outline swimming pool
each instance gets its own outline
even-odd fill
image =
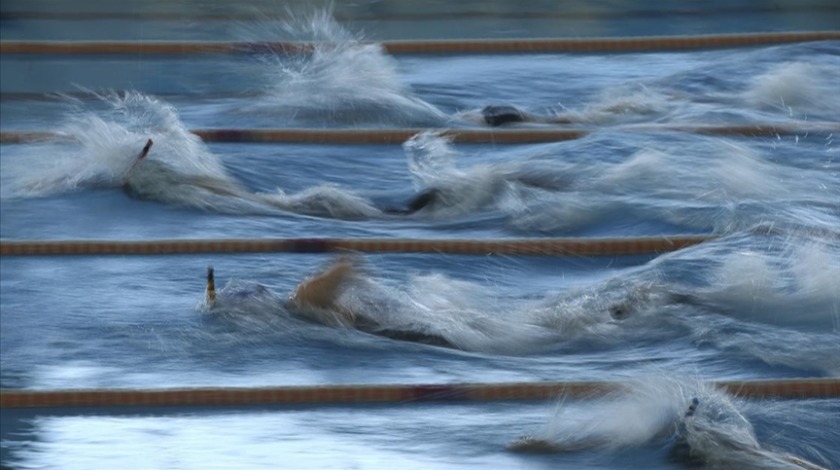
[[[779,2],[758,11],[751,2],[688,2],[662,7],[646,2],[602,2],[570,6],[550,2],[441,4],[434,2],[337,3],[332,12],[291,13],[275,2],[252,2],[250,8],[212,2],[75,3],[3,2],[2,40],[324,41],[312,54],[3,54],[0,59],[2,132],[48,131],[73,137],[0,144],[0,237],[3,241],[312,238],[450,239],[477,240],[714,235],[709,242],[658,255],[544,256],[375,253],[361,255],[362,277],[339,301],[351,310],[378,314],[377,321],[431,331],[458,347],[444,348],[307,322],[290,313],[283,302],[299,282],[325,266],[329,255],[314,253],[0,257],[0,386],[27,390],[538,382],[587,380],[630,382],[624,392],[589,400],[286,406],[3,410],[2,464],[15,468],[86,468],[119,465],[125,468],[472,468],[682,468],[686,462],[672,457],[669,430],[693,397],[701,397],[700,411],[744,439],[830,467],[840,466],[840,402],[836,398],[805,400],[749,400],[729,397],[700,385],[700,381],[837,377],[840,372],[840,204],[840,164],[836,139],[840,105],[840,42],[833,40],[738,48],[612,53],[464,54],[390,54],[374,44],[359,44],[360,28],[371,41],[406,39],[574,37],[739,33],[837,29],[838,8],[829,2]],[[436,133],[422,133],[403,144],[201,142],[189,129],[299,129],[364,131],[441,128],[488,131],[473,119],[489,104],[510,104],[540,116],[561,116],[586,134],[577,139],[526,144],[456,143]],[[209,313],[203,305],[205,267],[214,265],[219,288],[266,286],[270,296]],[[574,452],[520,455],[505,448],[524,433],[571,445],[581,436],[592,436],[590,447]],[[412,215],[387,214],[427,188],[440,188],[440,200]],[[709,133],[699,127],[778,126],[779,132]],[[557,125],[523,122],[503,130],[546,130]],[[146,167],[135,158],[149,137],[154,140]],[[774,462],[755,458],[741,463],[765,468]],[[615,318],[614,306],[626,306],[628,317]]]

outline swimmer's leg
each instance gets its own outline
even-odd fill
[[[335,261],[324,271],[310,278],[306,279],[299,284],[290,298],[290,302],[294,308],[310,316],[316,316],[318,321],[329,324],[337,323],[344,325],[353,325],[355,321],[355,314],[337,305],[337,300],[343,286],[357,275],[358,271],[355,261],[349,257],[342,257]],[[315,311],[328,311],[336,314],[338,318],[325,318]]]

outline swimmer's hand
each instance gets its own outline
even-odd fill
[[[148,154],[153,144],[153,141],[150,137],[147,141],[147,142],[137,157],[137,160],[141,160],[145,158]]]
[[[208,266],[207,271],[207,277],[206,292],[205,301],[207,306],[211,308],[214,304],[216,299],[216,294],[214,278],[214,270],[212,266]]]

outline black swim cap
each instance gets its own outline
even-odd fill
[[[481,112],[484,119],[487,124],[493,127],[501,126],[502,125],[513,122],[522,122],[526,121],[526,114],[516,107],[508,105],[490,105],[483,108]]]

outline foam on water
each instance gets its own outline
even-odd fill
[[[492,208],[495,202],[505,188],[506,175],[493,165],[478,165],[465,169],[458,168],[455,163],[458,154],[449,144],[449,140],[434,133],[426,132],[413,137],[403,145],[407,157],[408,165],[415,187],[418,191],[433,188],[438,191],[438,197],[424,212],[438,218],[448,218],[460,216],[488,208]]]
[[[719,261],[717,268],[711,275],[711,289],[704,294],[708,299],[725,306],[727,311],[736,318],[808,330],[832,331],[840,333],[838,326],[838,306],[840,302],[840,292],[837,288],[836,280],[840,274],[837,247],[814,242],[802,245],[785,245],[783,252],[775,254],[746,250],[732,252]]]
[[[636,83],[606,88],[580,110],[557,110],[558,115],[567,117],[574,121],[589,124],[624,124],[649,120],[659,118],[678,108],[682,103],[662,90]]]
[[[363,219],[382,215],[382,211],[378,208],[368,199],[350,190],[342,188],[336,185],[323,184],[307,188],[295,194],[288,194],[279,188],[274,193],[259,193],[258,196],[264,201],[271,205],[290,212],[340,219]]]
[[[513,159],[492,163],[481,163],[461,168],[456,162],[460,154],[453,147],[448,138],[433,132],[424,132],[413,137],[403,144],[407,159],[407,165],[417,192],[433,188],[437,193],[434,202],[425,208],[423,213],[434,218],[452,218],[487,210],[496,210],[515,217],[521,217],[523,213],[531,213],[536,205],[544,199],[573,188],[576,176],[583,179],[590,170],[578,165],[555,160],[535,159]]]
[[[76,110],[68,115],[59,132],[62,136],[53,142],[33,146],[25,158],[14,159],[4,177],[11,187],[4,191],[4,197],[32,197],[47,196],[85,188],[123,188],[133,195],[174,205],[224,213],[276,215],[288,212],[326,217],[357,219],[382,214],[370,201],[350,191],[335,186],[321,185],[288,196],[280,187],[274,192],[254,192],[229,175],[220,158],[211,152],[205,143],[185,127],[172,106],[158,99],[136,92],[128,92],[122,95],[100,96],[107,108],[103,111]],[[147,157],[138,160],[138,155],[149,138],[154,142]]]
[[[259,103],[249,106],[248,111],[258,111],[296,120],[311,121],[322,125],[325,119],[333,123],[356,124],[378,124],[393,126],[442,125],[449,119],[442,111],[413,95],[410,89],[401,81],[396,63],[377,43],[363,43],[361,35],[351,33],[333,20],[330,11],[322,10],[309,15],[296,16],[279,27],[295,40],[312,42],[316,45],[311,53],[292,56],[281,54],[264,57],[265,97]]]
[[[840,97],[838,97],[836,84],[840,81],[840,74],[836,67],[799,61],[792,61],[773,65],[763,73],[753,78],[743,93],[744,100],[750,105],[762,109],[781,110],[795,118],[806,118],[811,114],[833,115],[837,118],[840,107]]]
[[[469,282],[439,273],[409,275],[405,280],[382,279],[364,270],[341,285],[334,303],[337,309],[350,312],[375,326],[361,327],[364,331],[400,338],[422,337],[442,340],[444,344],[468,351],[508,355],[527,355],[555,351],[574,351],[617,348],[630,343],[685,339],[766,363],[829,374],[840,373],[840,345],[837,326],[838,295],[833,283],[835,264],[829,248],[813,246],[765,253],[721,248],[732,243],[725,240],[672,254],[635,268],[616,271],[611,277],[548,293],[537,299],[511,297],[489,285]],[[720,257],[715,266],[693,273],[694,281],[674,282],[669,278],[690,267],[697,257]],[[804,269],[801,259],[809,255],[820,258],[819,263]],[[282,307],[272,303],[260,315],[270,315]],[[290,318],[284,310],[278,321]],[[727,256],[714,254],[722,250]]]
[[[584,403],[569,400],[561,396],[552,416],[543,426],[532,431],[528,437],[544,445],[540,450],[571,451],[582,451],[602,449],[617,449],[644,445],[657,440],[664,441],[675,431],[677,419],[688,404],[690,398],[673,382],[662,379],[628,384],[624,390],[602,397],[593,397]]]
[[[523,355],[561,349],[573,351],[580,347],[610,348],[634,338],[657,338],[681,335],[682,327],[676,331],[671,320],[659,312],[673,300],[670,292],[654,281],[624,276],[546,296],[537,300],[514,299],[500,294],[491,287],[450,277],[439,273],[410,275],[402,284],[357,270],[352,277],[342,280],[329,311],[307,309],[305,315],[317,323],[346,329],[354,325],[334,320],[331,311],[352,312],[360,329],[366,332],[392,337],[442,344],[466,351],[511,355]],[[242,295],[230,296],[223,290],[218,303],[222,311],[257,318],[274,316],[276,321],[285,321],[290,317],[284,308],[272,301],[267,304]],[[246,305],[245,309],[229,307],[230,303]],[[278,309],[284,311],[274,315]]]
[[[414,333],[441,339],[460,350],[518,355],[534,350],[537,342],[545,345],[550,335],[539,327],[518,321],[519,315],[496,303],[500,300],[490,297],[482,287],[465,281],[450,278],[441,274],[413,275],[404,286],[394,286],[379,279],[369,277],[345,290],[338,300],[338,304],[351,311],[362,312],[381,326],[381,330]]]
[[[20,195],[42,196],[85,187],[120,187],[136,164],[137,156],[149,137],[156,142],[149,159],[164,162],[173,173],[186,178],[195,177],[229,180],[220,160],[210,152],[199,138],[188,131],[180,121],[173,107],[155,98],[136,92],[127,92],[121,95],[114,94],[99,96],[107,109],[100,111],[77,109],[69,113],[57,130],[63,137],[47,144],[34,146],[24,168],[17,169]]]
[[[677,302],[669,307],[654,309],[654,318],[662,315],[661,321],[679,327],[676,331],[685,331],[696,345],[709,345],[726,353],[799,370],[835,376],[840,372],[840,331],[837,318],[838,291],[830,279],[837,278],[837,245],[789,235],[778,237],[763,235],[761,244],[747,243],[751,238],[741,234],[706,243],[661,257],[648,264],[643,272],[654,273],[662,280],[682,278],[680,283],[660,283],[659,288],[672,293]],[[820,258],[810,263],[808,257]]]
[[[739,410],[740,406],[726,394],[700,382],[662,377],[649,377],[644,380],[632,381],[624,384],[620,390],[601,397],[594,397],[582,402],[561,398],[549,421],[529,435],[511,443],[511,450],[547,452],[575,452],[599,450],[614,450],[631,447],[662,445],[669,447],[669,458],[691,465],[703,462],[704,468],[794,469],[803,468],[791,463],[789,454],[764,448],[758,440],[752,425]],[[693,400],[697,400],[692,412],[686,412]]]

